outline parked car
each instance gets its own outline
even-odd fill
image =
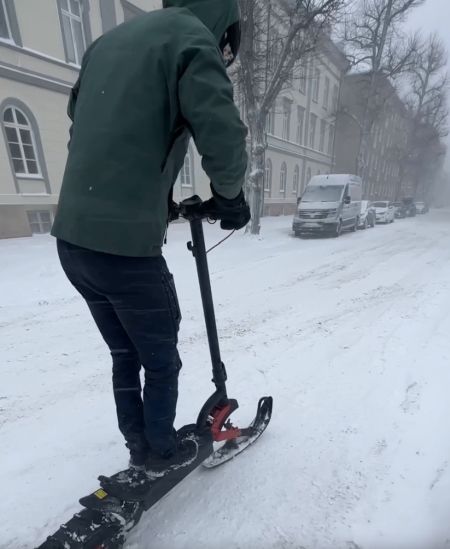
[[[428,212],[428,208],[425,202],[420,201],[415,203],[416,209],[416,213],[419,214],[424,214]]]
[[[396,219],[402,219],[406,217],[406,212],[404,204],[401,202],[395,202],[393,203],[395,211],[394,214]]]
[[[366,229],[369,227],[375,227],[376,221],[376,210],[368,200],[362,200],[361,203],[361,211],[359,223],[359,229]]]
[[[373,203],[373,207],[375,208],[376,212],[376,223],[393,223],[395,218],[395,209],[393,203],[388,201],[378,201]]]
[[[300,200],[293,222],[293,230],[296,236],[300,236],[304,234],[330,234],[337,237],[341,234],[342,230],[349,229],[356,231],[359,221],[361,211],[362,181],[358,176],[342,174],[315,175],[307,186]]]
[[[402,199],[402,202],[404,206],[405,214],[406,217],[415,217],[416,215],[416,206],[414,202],[414,199],[410,197],[406,197]]]

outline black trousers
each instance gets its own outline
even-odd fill
[[[69,280],[86,301],[99,330],[110,349],[113,361],[113,386],[119,426],[131,451],[139,453],[149,450],[163,456],[169,455],[176,449],[176,435],[173,427],[178,396],[178,379],[181,363],[177,349],[179,324],[181,319],[179,304],[173,279],[162,256],[139,258],[112,255],[81,248],[60,240],[57,244],[61,264]],[[140,378],[140,367],[144,368],[145,384],[142,392]]]

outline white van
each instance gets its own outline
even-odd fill
[[[344,174],[330,174],[326,175],[319,175],[312,178],[299,201],[298,208],[293,221],[293,230],[296,236],[309,233],[325,233],[339,236],[343,230],[349,229],[354,231],[358,228],[361,211],[362,187],[362,180],[359,176]]]

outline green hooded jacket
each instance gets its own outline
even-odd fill
[[[225,30],[239,19],[237,0],[163,0],[164,9],[148,13],[121,25],[94,42],[85,54],[79,78],[71,93],[68,113],[73,122],[67,163],[52,234],[58,238],[85,248],[118,255],[139,257],[160,255],[168,220],[168,199],[177,176],[183,164],[191,135],[202,158],[202,164],[216,192],[226,198],[235,198],[242,188],[247,165],[246,142],[247,131],[233,101],[233,92],[218,45]]]

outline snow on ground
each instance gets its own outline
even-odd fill
[[[235,418],[245,424],[254,414],[259,396],[271,393],[275,400],[273,422],[259,443],[228,465],[213,471],[197,470],[152,510],[130,536],[126,549],[279,549],[440,549],[450,546],[450,429],[447,422],[450,415],[450,212],[442,211],[336,239],[296,239],[290,234],[290,218],[265,219],[261,238],[238,234],[209,255],[224,360],[228,366],[230,395],[239,399],[241,407]],[[97,474],[111,474],[126,465],[127,456],[116,427],[110,380],[110,357],[83,303],[65,279],[58,264],[51,237],[0,241],[0,336],[1,340],[0,433],[1,462],[0,549],[24,549],[34,547],[79,508],[76,501],[96,487]],[[180,349],[184,360],[177,425],[192,422],[212,388],[202,314],[193,259],[187,252],[188,225],[175,225],[170,231],[166,257],[175,275],[184,316]],[[205,227],[209,244],[224,236],[217,227]]]

